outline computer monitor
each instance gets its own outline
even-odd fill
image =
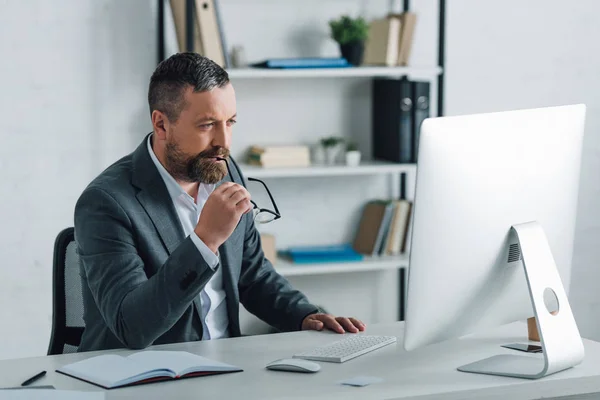
[[[536,317],[544,357],[500,355],[459,367],[459,371],[529,378],[537,378],[574,366],[582,361],[584,354],[582,342],[568,302],[565,288],[569,287],[576,217],[585,115],[584,104],[426,119],[421,126],[410,252],[404,346],[409,351],[419,347],[476,332],[486,328]],[[553,293],[558,301],[558,313],[545,307],[544,296]]]

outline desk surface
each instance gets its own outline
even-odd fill
[[[481,358],[503,353],[514,354],[511,350],[498,347],[502,344],[526,340],[526,324],[511,324],[492,331],[434,345],[407,353],[402,348],[403,322],[369,326],[365,334],[394,335],[398,337],[398,342],[341,364],[321,363],[321,371],[314,374],[306,374],[266,370],[264,365],[276,359],[290,357],[296,352],[341,339],[342,335],[326,332],[300,332],[158,346],[152,349],[184,350],[210,358],[239,366],[245,370],[239,373],[194,378],[173,382],[163,382],[106,391],[106,399],[136,398],[157,399],[177,398],[246,399],[317,398],[337,399],[360,398],[479,399],[532,399],[600,391],[600,343],[585,340],[586,359],[579,366],[536,381],[464,373],[456,371],[457,367]],[[90,352],[76,354],[7,360],[0,361],[0,387],[16,386],[29,377],[42,370],[47,370],[48,374],[36,384],[42,385],[54,385],[56,389],[102,391],[99,387],[54,372],[59,366],[106,352]],[[341,386],[338,381],[360,375],[383,377],[383,382],[364,387]],[[128,354],[132,351],[111,351],[110,353]]]

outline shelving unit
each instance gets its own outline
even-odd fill
[[[445,67],[445,41],[446,19],[446,0],[438,0],[438,65],[429,67],[417,67],[413,66],[403,67],[363,67],[310,70],[306,69],[300,70],[271,70],[247,68],[229,70],[231,78],[308,78],[331,77],[353,77],[404,76],[415,79],[422,78],[437,78],[437,106],[438,116],[443,116]],[[157,0],[157,51],[158,63],[165,59],[165,0]],[[186,41],[188,50],[194,49],[193,15],[195,6],[194,0],[186,0]],[[410,11],[410,0],[403,0],[403,11]]]
[[[362,78],[387,77],[401,77],[406,76],[412,79],[429,79],[437,77],[443,70],[439,67],[378,67],[363,66],[359,67],[338,68],[296,69],[269,69],[249,68],[229,69],[228,74],[231,79],[250,79],[273,78]]]
[[[416,172],[416,164],[400,164],[376,161],[370,161],[364,162],[357,166],[335,165],[313,165],[306,167],[287,167],[268,168],[244,164],[239,164],[245,176],[260,178],[295,178],[304,177],[362,175],[394,173],[398,174]]]

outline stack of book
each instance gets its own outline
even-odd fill
[[[369,27],[369,36],[366,42],[364,60],[363,64],[368,65],[405,66],[409,63],[410,56],[416,22],[416,14],[409,12],[404,12],[400,14],[391,14],[382,18],[371,20]]]
[[[407,200],[381,200],[377,199],[368,202],[363,209],[357,233],[352,244],[353,249],[359,253],[373,256],[382,255],[398,255],[406,252],[409,247],[408,238],[411,236],[409,231],[411,224],[410,222],[412,214],[412,203]]]
[[[193,29],[194,35],[192,51],[205,56],[224,68],[232,67],[226,43],[223,26],[219,10],[219,0],[194,0],[194,14],[193,18],[194,24]],[[179,50],[180,52],[184,52],[188,50],[186,38],[187,28],[186,23],[187,19],[186,0],[170,0],[170,4],[174,22]]]
[[[286,146],[281,145],[277,146],[251,146],[248,152],[248,164],[264,167],[306,167],[310,165],[310,151],[309,147],[300,145],[296,146]]]

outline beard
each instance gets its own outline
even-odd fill
[[[215,184],[224,178],[227,173],[227,169],[224,162],[214,162],[215,157],[229,158],[229,150],[221,147],[214,147],[203,151],[196,155],[189,155],[182,151],[177,143],[171,141],[166,144],[165,151],[167,169],[176,180],[187,182],[211,184]]]

